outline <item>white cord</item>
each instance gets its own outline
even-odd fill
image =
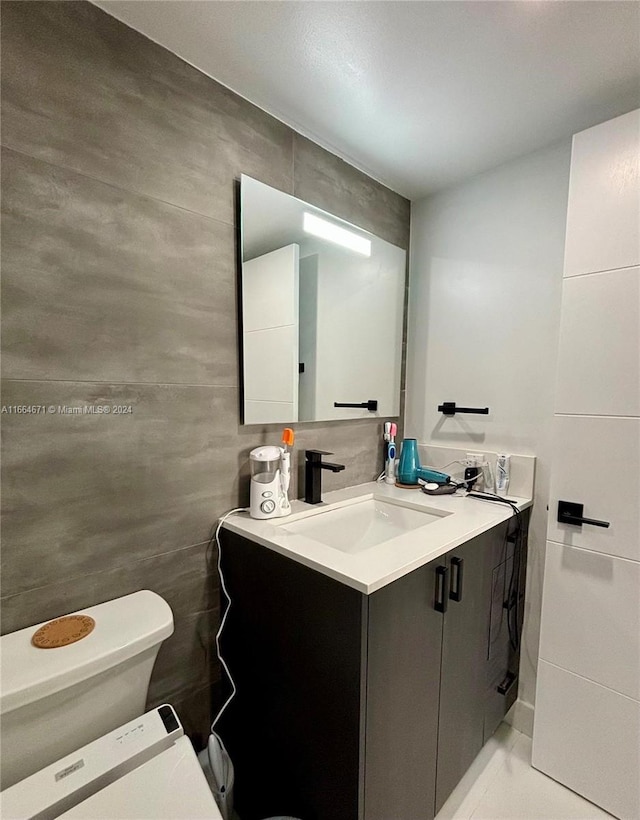
[[[454,478],[451,480],[458,484],[466,484],[477,481],[482,476],[481,472],[470,478]]]
[[[227,512],[219,519],[215,534],[215,540],[218,552],[217,561],[217,565],[220,581],[221,588],[227,600],[227,605],[216,635],[216,645],[218,658],[226,673],[231,684],[232,689],[231,693],[217,714],[211,725],[211,732],[215,735],[214,728],[229,704],[235,695],[237,690],[233,679],[227,664],[222,656],[220,646],[220,640],[231,606],[231,599],[227,589],[222,571],[221,562],[221,546],[219,538],[220,531],[226,519],[231,515],[240,512],[246,512],[249,508],[236,508]]]

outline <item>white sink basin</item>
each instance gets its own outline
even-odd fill
[[[417,507],[411,507],[369,496],[348,504],[304,514],[296,520],[286,520],[278,524],[279,528],[285,532],[306,537],[345,553],[356,554],[403,534],[440,520],[450,513]]]

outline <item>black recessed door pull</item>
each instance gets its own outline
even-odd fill
[[[517,681],[517,675],[512,672],[508,672],[503,681],[497,686],[497,690],[499,694],[503,695],[507,695]]]
[[[610,522],[592,519],[583,517],[584,505],[579,503],[565,501],[559,500],[558,504],[557,521],[560,523],[573,525],[581,527],[584,524],[605,528],[610,527]]]
[[[445,613],[447,609],[447,603],[448,599],[447,590],[448,567],[441,565],[436,568],[435,573],[436,582],[435,589],[435,601],[434,606],[435,610],[440,612]]]
[[[463,575],[464,559],[456,557],[452,557],[451,560],[451,584],[449,593],[449,597],[454,601],[459,602],[462,600],[463,584]]]
[[[364,408],[371,412],[377,411],[378,407],[378,400],[368,400],[367,402],[355,403],[344,403],[334,402],[334,407],[339,408]]]

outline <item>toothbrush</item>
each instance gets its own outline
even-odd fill
[[[282,435],[281,460],[281,484],[282,496],[280,505],[282,515],[286,515],[290,513],[291,509],[288,497],[288,491],[290,484],[290,459],[291,455],[290,448],[293,446],[295,437],[294,431],[290,428],[285,428]]]
[[[396,448],[395,441],[395,437],[397,433],[397,426],[395,423],[385,423],[385,438],[388,442],[387,451],[387,456],[385,472],[385,483],[394,485],[396,483],[395,472]],[[386,438],[387,435],[386,430],[387,424],[389,425],[389,439]]]

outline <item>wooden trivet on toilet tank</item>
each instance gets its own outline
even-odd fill
[[[96,621],[88,615],[72,615],[59,618],[46,623],[35,632],[31,641],[35,647],[45,649],[62,647],[83,639],[93,631]]]

